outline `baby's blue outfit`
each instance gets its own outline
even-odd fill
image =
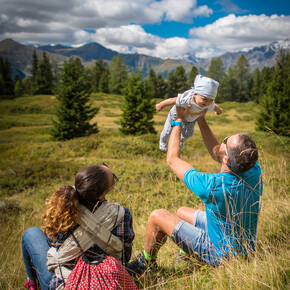
[[[167,143],[172,130],[171,123],[172,120],[176,120],[177,116],[176,109],[176,105],[182,107],[187,108],[188,105],[192,105],[190,109],[189,114],[183,123],[180,144],[180,148],[183,149],[184,145],[184,141],[192,136],[194,131],[194,127],[197,119],[201,115],[204,110],[208,109],[208,111],[213,111],[215,106],[214,102],[210,105],[205,107],[201,107],[196,104],[193,100],[193,96],[196,91],[193,87],[192,89],[186,91],[182,94],[178,94],[176,103],[169,112],[162,132],[161,131],[159,146],[160,150],[165,151],[167,150]]]

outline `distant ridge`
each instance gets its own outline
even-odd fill
[[[38,47],[38,49],[49,52],[50,53],[56,53],[65,56],[69,57],[72,56],[77,56],[83,59],[83,61],[88,62],[98,59],[111,60],[114,56],[118,54],[118,53],[109,49],[108,49],[97,43],[89,43],[77,48],[69,47],[61,45],[60,44],[55,46],[42,46]]]
[[[0,56],[5,59],[6,57],[9,61],[11,66],[11,72],[14,77],[18,74],[21,79],[31,74],[32,55],[35,48],[38,58],[41,58],[43,51],[30,46],[24,45],[17,42],[11,39],[6,39],[0,42]],[[62,55],[51,53],[50,58],[58,62],[63,62],[65,58]]]
[[[118,55],[119,53],[115,51],[108,49],[97,43],[89,43],[79,47],[73,47],[69,48],[61,45],[53,46],[40,46],[38,49],[44,50],[51,53],[56,53],[68,57],[72,56],[81,58],[84,64],[89,64],[94,61],[98,59],[102,59],[108,62],[110,62],[114,56]],[[159,66],[159,65],[163,64],[164,60],[158,58],[140,54],[120,54],[124,60],[124,63],[129,67],[135,70],[139,69],[143,73],[148,73],[151,67]]]
[[[0,56],[8,59],[11,65],[11,70],[14,77],[17,74],[22,78],[29,76],[31,69],[32,55],[35,48],[39,59],[45,50],[52,61],[60,63],[72,56],[80,58],[84,65],[89,65],[98,59],[103,59],[107,62],[110,62],[112,58],[118,54],[118,52],[108,49],[97,43],[89,43],[79,47],[70,47],[59,44],[54,46],[49,45],[36,47],[21,44],[11,39],[5,39],[0,42]],[[163,59],[146,55],[138,54],[121,54],[125,64],[129,67],[129,69],[135,71],[140,70],[145,77],[152,67],[157,74],[162,74],[165,79],[168,73],[175,70],[178,66],[182,65],[187,73],[189,73],[193,65],[197,66],[203,74],[207,71],[212,58],[201,59],[189,54],[179,59]],[[257,68],[261,69],[265,66],[275,66],[277,53],[282,49],[290,50],[290,39],[282,41],[277,41],[260,47],[256,47],[246,52],[228,52],[220,56],[226,68],[233,66],[240,55],[244,54],[247,58],[249,62],[251,70]]]
[[[241,51],[232,53],[233,52],[228,52],[219,56],[222,60],[226,68],[231,67],[234,65],[241,54],[245,55],[249,62],[251,70],[257,68],[261,69],[266,66],[270,67],[274,66],[276,61],[276,57],[280,50],[284,49],[290,52],[290,39],[285,39],[287,40],[272,42],[266,45],[259,47],[255,47],[245,52]],[[200,60],[195,64],[203,68],[207,71],[212,58]]]

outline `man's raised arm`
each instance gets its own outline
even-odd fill
[[[168,141],[167,163],[168,165],[181,181],[183,181],[183,178],[186,171],[192,167],[188,162],[184,161],[180,158],[180,139],[182,130],[182,126],[174,126],[170,135],[169,142]],[[185,109],[181,107],[176,107],[177,114],[177,118],[174,122],[183,122],[186,117],[188,113],[189,108]]]
[[[204,143],[208,151],[211,156],[215,161],[219,162],[216,156],[213,151],[213,149],[216,145],[220,145],[220,142],[211,130],[208,124],[205,119],[205,117],[206,111],[204,114],[200,116],[197,120]]]

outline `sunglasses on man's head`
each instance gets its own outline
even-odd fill
[[[111,186],[118,182],[119,180],[115,173],[113,172],[112,172],[114,180],[114,182]],[[102,163],[99,164],[105,166],[108,168],[110,167],[106,164],[107,163],[102,162]]]
[[[227,156],[229,156],[228,153],[227,145],[227,141],[229,137],[228,135],[227,138],[226,136],[222,142],[224,145],[225,143],[225,151]]]

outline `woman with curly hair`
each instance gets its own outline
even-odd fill
[[[76,275],[80,275],[79,267],[83,267],[82,263],[97,265],[100,276],[108,277],[116,277],[116,275],[108,273],[108,269],[117,271],[123,268],[120,263],[124,264],[130,261],[132,246],[132,242],[135,236],[132,225],[132,216],[129,210],[116,203],[110,203],[104,198],[113,188],[118,179],[106,164],[104,163],[98,165],[88,166],[76,174],[74,186],[66,185],[55,191],[47,201],[43,219],[42,230],[34,227],[26,229],[22,237],[22,251],[24,263],[28,279],[24,287],[32,290],[37,289],[37,284],[40,284],[41,289],[72,289],[75,282]],[[105,289],[101,284],[97,286],[96,279],[101,281],[102,277],[92,279],[94,289]],[[121,281],[111,281],[107,289],[118,289],[117,285]],[[126,289],[136,289],[133,281],[129,281]],[[124,275],[129,279],[131,279],[126,271],[121,276],[124,281]]]

